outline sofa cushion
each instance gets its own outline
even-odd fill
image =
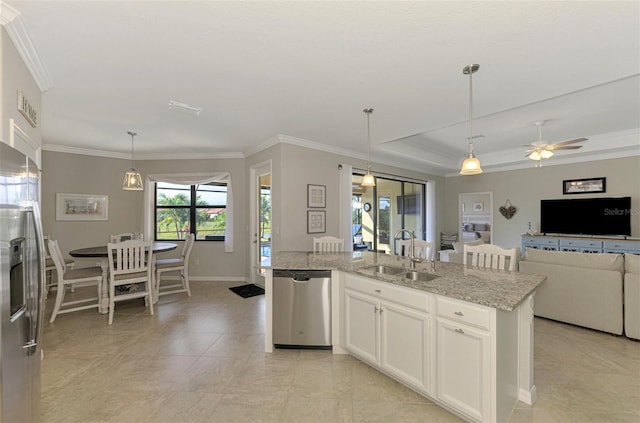
[[[624,330],[627,337],[640,340],[640,273],[626,273],[624,277]],[[640,256],[626,255],[625,260],[630,257],[637,257],[636,262],[640,264]]]
[[[575,252],[548,251],[529,248],[526,250],[525,261],[541,263],[555,264],[575,267],[616,271],[622,273],[624,272],[624,260],[622,254],[594,254]]]
[[[631,254],[627,254],[624,256],[625,266],[625,272],[630,273],[640,274],[640,255]]]
[[[482,239],[478,239],[478,240],[466,242],[467,243],[455,242],[453,243],[453,247],[455,252],[458,253],[458,252],[462,253],[465,244],[471,246],[484,244],[484,242]]]

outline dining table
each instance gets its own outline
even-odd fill
[[[98,246],[81,248],[69,251],[69,255],[76,258],[101,258],[100,265],[102,269],[102,274],[103,278],[100,290],[101,290],[101,303],[99,309],[99,314],[106,314],[109,310],[109,292],[107,278],[109,268],[108,257],[108,249],[107,245],[102,245]],[[153,253],[151,266],[155,261],[155,254],[175,250],[179,246],[175,243],[167,242],[154,242],[151,244]],[[152,290],[155,286],[155,272],[152,272],[152,277],[151,284]]]

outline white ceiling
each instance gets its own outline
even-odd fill
[[[136,131],[136,159],[171,157],[207,157],[245,155],[277,139],[300,143],[363,158],[367,155],[365,107],[374,107],[371,123],[373,160],[444,175],[456,172],[467,149],[469,77],[461,73],[467,63],[480,63],[481,69],[474,76],[474,135],[484,135],[474,145],[485,170],[531,166],[522,146],[538,139],[536,120],[547,120],[542,134],[549,143],[583,136],[589,138],[582,149],[558,152],[548,164],[640,154],[640,1],[397,2],[173,1],[8,1],[21,14],[20,18],[53,85],[43,93],[41,117],[44,149],[60,151],[95,151],[129,158],[132,141],[126,131]],[[199,117],[167,109],[170,99],[203,108]]]

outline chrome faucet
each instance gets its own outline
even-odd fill
[[[413,230],[404,229],[400,229],[395,233],[394,238],[398,238],[398,234],[405,233],[409,234],[411,243],[410,246],[411,251],[409,259],[409,268],[414,271],[415,267],[415,263],[420,263],[424,260],[415,256],[415,234]]]

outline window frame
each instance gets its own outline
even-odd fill
[[[196,230],[197,228],[197,215],[199,209],[207,209],[222,208],[227,212],[227,204],[213,205],[215,204],[199,205],[196,204],[198,187],[205,185],[221,186],[225,187],[226,194],[228,195],[228,182],[212,182],[201,184],[181,184],[171,183],[174,185],[180,185],[184,187],[184,191],[189,192],[190,198],[190,204],[186,205],[158,205],[158,195],[159,183],[155,183],[153,224],[154,228],[154,240],[159,242],[168,241],[181,241],[181,239],[158,239],[158,221],[157,217],[158,209],[184,209],[189,211],[189,233],[196,234],[195,241],[217,242],[221,241],[225,241],[225,235],[206,235],[205,238],[198,239]],[[225,220],[225,230],[226,228],[226,218]]]

